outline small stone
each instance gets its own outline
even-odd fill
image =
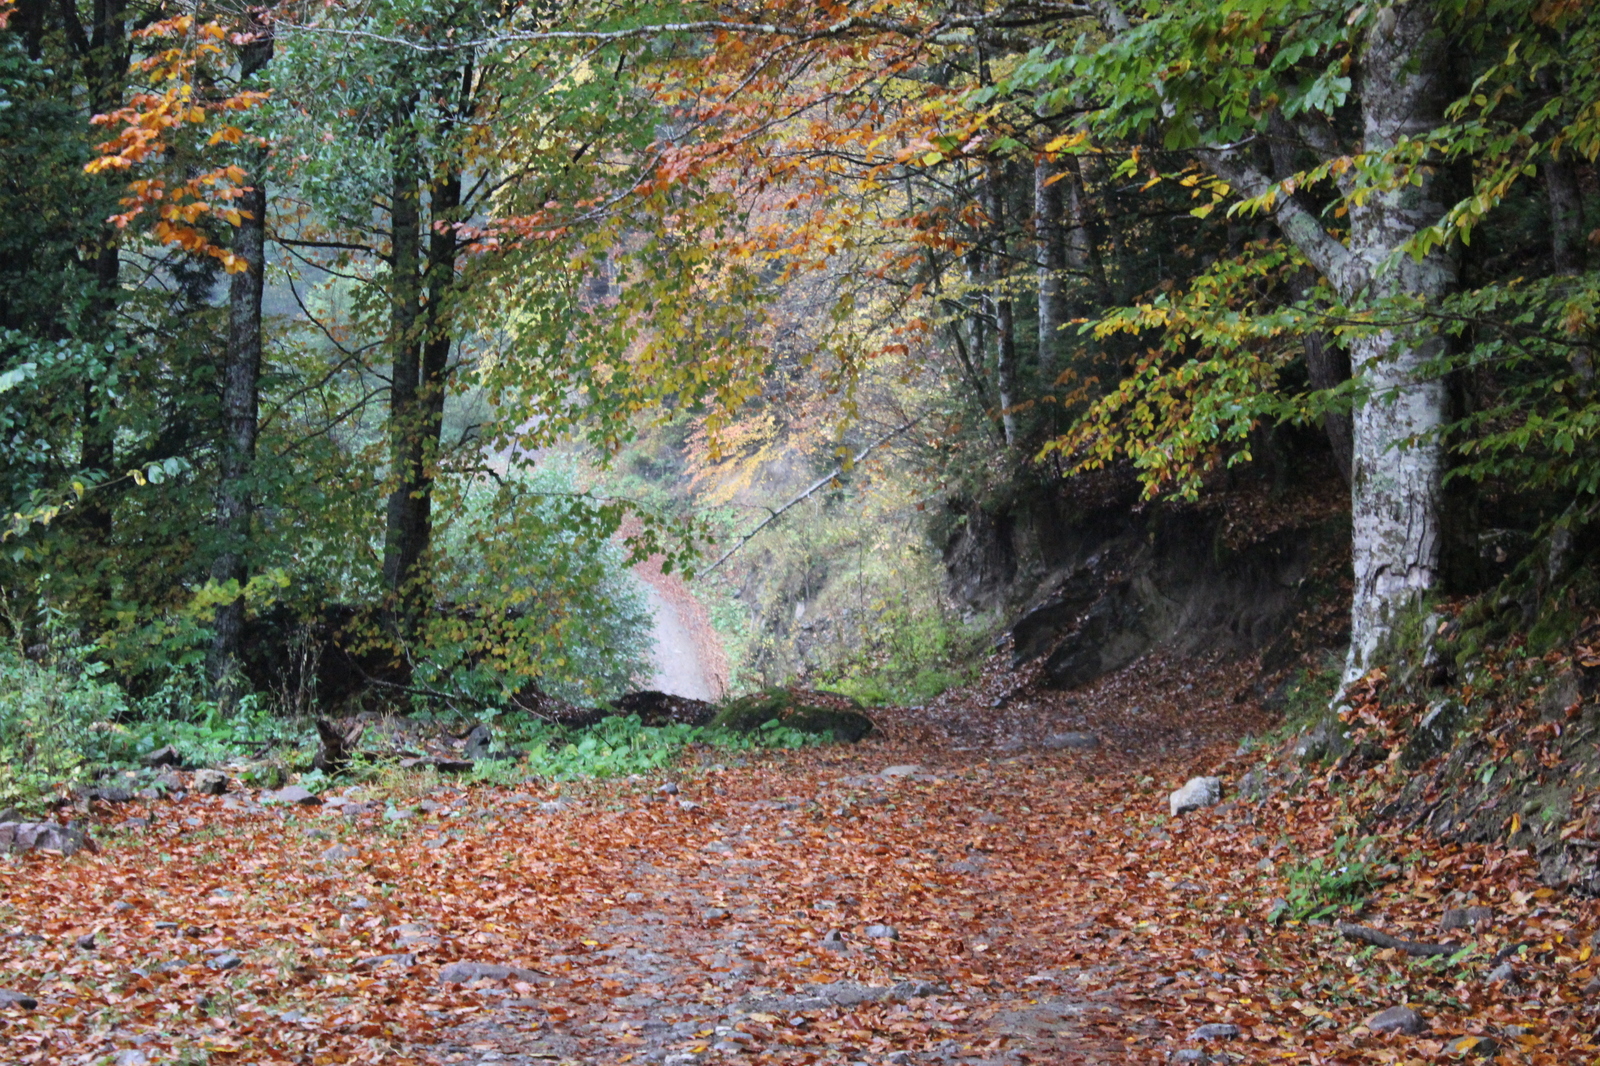
[[[1170,815],[1176,817],[1193,810],[1216,805],[1221,800],[1221,780],[1216,777],[1196,777],[1191,779],[1180,789],[1173,792],[1169,798]]]
[[[1498,1052],[1499,1048],[1496,1041],[1486,1037],[1469,1035],[1456,1038],[1448,1042],[1445,1046],[1445,1052],[1455,1055],[1471,1054],[1482,1057],[1492,1057]]]
[[[885,778],[894,778],[905,777],[923,773],[925,769],[920,765],[914,764],[888,766],[880,771],[878,776]]]
[[[1442,915],[1439,928],[1442,933],[1460,929],[1472,928],[1491,922],[1495,916],[1493,908],[1480,906],[1447,909]]]
[[[416,956],[411,953],[395,953],[368,957],[357,960],[353,965],[355,969],[364,970],[377,969],[387,965],[397,965],[403,968],[408,968],[416,964]]]
[[[724,920],[730,916],[730,912],[725,909],[717,907],[711,907],[702,912],[702,919],[709,922]]]
[[[1091,750],[1100,747],[1100,739],[1094,734],[1083,732],[1064,732],[1047,736],[1042,743],[1044,747],[1051,750]]]
[[[645,898],[645,894],[638,892],[627,892],[623,898],[625,903],[636,903],[643,902]]]
[[[1510,982],[1515,978],[1515,971],[1510,961],[1503,961],[1487,973],[1485,980],[1489,983]]]
[[[197,794],[206,795],[221,795],[227,792],[228,786],[228,777],[224,772],[213,769],[202,769],[195,772],[192,779],[192,788]]]
[[[984,812],[979,814],[977,819],[981,824],[988,825],[998,825],[1003,824],[1007,821],[1004,817],[990,812]]]
[[[416,810],[409,808],[388,808],[385,813],[385,820],[391,822],[397,822],[406,821],[414,819],[416,815]]]
[[[678,806],[680,810],[691,811],[698,809],[701,805],[692,801],[680,800]]]
[[[476,962],[456,962],[445,966],[440,970],[439,979],[440,984],[464,984],[479,980],[504,981],[510,979],[527,982],[532,982],[540,976],[536,971],[497,964]]]
[[[900,939],[898,931],[893,926],[885,924],[873,924],[865,928],[863,935],[871,939],[881,939],[896,940]]]
[[[211,959],[206,965],[213,970],[224,971],[238,968],[242,963],[242,958],[230,952],[225,952]]]
[[[1240,1031],[1239,1026],[1228,1023],[1208,1023],[1197,1028],[1192,1035],[1191,1039],[1202,1040],[1233,1039],[1239,1035]]]
[[[20,992],[0,988],[0,1009],[17,1008],[28,1010],[33,1010],[37,1008],[38,1004],[37,1000],[33,997]]]
[[[133,905],[125,900],[119,900],[110,908],[117,913],[122,913],[127,911],[133,909]]]
[[[117,1053],[113,1061],[113,1066],[148,1066],[149,1062],[148,1058],[143,1051],[136,1049],[125,1049]]]
[[[84,828],[74,825],[65,826],[52,822],[31,823],[27,822],[0,822],[0,854],[12,851],[25,851],[34,850],[59,852],[62,856],[71,856],[81,849],[94,850],[94,845]]]
[[[564,801],[558,800],[548,801],[539,803],[539,810],[544,813],[558,813],[566,809],[567,805]]]
[[[848,946],[839,930],[831,930],[822,937],[821,944],[824,949],[842,952],[848,950]]]
[[[289,785],[275,791],[264,793],[261,798],[263,802],[268,803],[288,805],[304,805],[309,806],[318,805],[322,802],[317,795],[299,785]]]
[[[667,795],[677,795],[680,790],[678,785],[674,782],[668,781],[657,790],[661,793]]]
[[[360,853],[358,849],[344,844],[336,844],[321,852],[321,858],[326,861],[341,861],[357,857]]]
[[[1395,1006],[1378,1013],[1369,1018],[1366,1023],[1368,1029],[1375,1033],[1396,1032],[1409,1035],[1414,1035],[1421,1032],[1426,1028],[1426,1024],[1420,1015],[1409,1007]]]
[[[699,1066],[701,1059],[700,1054],[693,1052],[674,1052],[666,1055],[662,1066]]]
[[[1209,1062],[1209,1057],[1202,1049],[1186,1048],[1175,1051],[1171,1057],[1172,1061],[1178,1063],[1204,1064]]]
[[[96,938],[94,933],[89,933],[78,936],[75,941],[76,946],[81,950],[90,951],[95,949],[96,945]]]
[[[890,1066],[908,1066],[912,1062],[910,1052],[904,1051],[896,1051],[888,1054],[885,1058],[885,1062]]]

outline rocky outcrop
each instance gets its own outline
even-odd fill
[[[1347,549],[1343,518],[1310,508],[1317,520],[1247,524],[1226,509],[1152,504],[1141,508],[1133,497],[1113,494],[1090,508],[1036,494],[1002,517],[966,508],[945,547],[949,593],[973,611],[997,611],[1014,619],[1009,630],[1016,665],[1042,658],[1044,683],[1064,690],[1086,684],[1159,647],[1190,655],[1210,652],[1263,653],[1269,667],[1289,664],[1302,650],[1288,624],[1316,598],[1332,595]],[[1336,644],[1341,633],[1315,633],[1316,643]]]

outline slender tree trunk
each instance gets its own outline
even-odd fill
[[[247,268],[232,275],[230,284],[229,329],[222,378],[223,429],[216,522],[219,547],[210,574],[219,583],[234,581],[242,587],[249,578],[248,551],[255,505],[252,483],[256,453],[262,349],[262,310],[266,211],[265,152],[255,148],[250,157],[252,185],[238,203],[243,219],[234,234],[233,251]],[[246,606],[242,596],[218,608],[208,669],[218,702],[232,702],[238,671]],[[274,45],[270,29],[255,11],[251,16],[253,39],[241,50],[241,82],[247,82],[271,60]]]
[[[1053,385],[1064,359],[1064,339],[1062,332],[1067,320],[1064,273],[1067,266],[1067,244],[1062,224],[1064,210],[1062,192],[1065,174],[1057,163],[1041,158],[1034,167],[1034,230],[1038,279],[1038,362],[1041,385],[1047,389]]]
[[[994,249],[990,282],[991,301],[994,308],[996,340],[996,378],[1003,438],[1008,447],[1015,445],[1017,438],[1018,375],[1015,339],[1013,302],[1008,286],[1009,245],[1007,240],[1005,210],[1005,173],[1003,167],[997,166],[989,170],[984,180],[986,208],[994,234]]]
[[[1324,331],[1311,331],[1305,335],[1304,341],[1309,380],[1313,388],[1320,390],[1333,389],[1350,378],[1349,360]],[[1348,486],[1352,480],[1353,438],[1351,414],[1328,410],[1323,417],[1324,431],[1332,450],[1335,465]]]
[[[58,7],[63,32],[83,71],[90,114],[109,114],[121,105],[128,62],[128,43],[124,0],[93,0],[91,22],[86,27],[73,0],[60,0]],[[111,398],[91,379],[82,384],[79,466],[87,472],[109,477],[115,468],[115,432]],[[109,223],[101,229],[98,248],[87,265],[95,281],[96,292],[90,303],[88,328],[95,339],[109,338],[113,330],[120,280],[120,233]],[[112,514],[104,494],[91,492],[84,500],[78,515],[96,554],[107,552],[112,532]],[[109,594],[109,588],[101,588],[101,596]]]
[[[1065,162],[1067,176],[1066,209],[1071,223],[1066,232],[1066,265],[1070,274],[1080,277],[1088,284],[1098,309],[1112,306],[1113,296],[1100,252],[1101,228],[1092,218],[1081,167],[1077,158],[1069,157]],[[1068,308],[1069,318],[1073,311]]]
[[[1445,341],[1431,321],[1421,317],[1356,337],[1351,352],[1354,371],[1363,379],[1367,395],[1353,416],[1352,535],[1355,586],[1347,680],[1376,664],[1398,614],[1435,588],[1440,559],[1441,484],[1446,451],[1439,432],[1446,416],[1446,385],[1427,365],[1444,353]],[[1447,43],[1438,28],[1436,3],[1415,0],[1386,9],[1367,39],[1363,55],[1362,98],[1365,152],[1381,152],[1405,137],[1420,138],[1442,123],[1449,96]],[[1420,261],[1393,253],[1417,232],[1441,219],[1451,200],[1443,168],[1419,168],[1420,183],[1378,192],[1350,206],[1351,253],[1365,265],[1370,297],[1407,296],[1432,305],[1457,284],[1457,265],[1453,253],[1436,250]]]
[[[451,173],[434,184],[430,192],[431,229],[428,248],[426,325],[417,403],[421,423],[412,438],[408,463],[417,476],[412,490],[411,526],[407,533],[414,546],[414,558],[420,560],[432,542],[431,503],[436,467],[442,445],[443,414],[447,388],[448,361],[452,345],[447,303],[455,281],[457,241],[453,230],[438,224],[459,221],[455,216],[460,204],[462,187],[460,173]]]
[[[423,550],[419,538],[419,490],[422,473],[418,445],[424,422],[418,403],[421,354],[421,234],[419,146],[409,129],[411,102],[401,107],[391,165],[391,305],[390,316],[391,378],[389,420],[392,488],[387,508],[383,577],[399,617],[399,631],[408,636],[417,616],[416,568]]]

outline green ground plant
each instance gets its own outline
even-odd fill
[[[1339,836],[1328,854],[1315,856],[1288,868],[1284,876],[1290,888],[1287,896],[1273,908],[1268,920],[1275,922],[1283,920],[1302,921],[1328,917],[1347,907],[1359,907],[1381,879],[1380,871],[1384,857],[1381,842],[1371,837],[1353,838],[1345,833]]]

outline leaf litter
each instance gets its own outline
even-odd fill
[[[751,1063],[1490,1062],[1546,1064],[1595,1062],[1595,903],[1542,888],[1526,851],[1442,842],[1417,831],[1365,832],[1348,787],[1304,774],[1257,802],[1237,798],[1239,779],[1261,759],[1235,750],[1240,738],[1271,726],[1250,693],[1251,663],[1148,658],[1077,693],[1049,693],[997,661],[973,684],[922,707],[878,712],[885,736],[859,745],[767,754],[723,767],[708,750],[664,779],[489,787],[442,786],[383,805],[262,806],[241,793],[99,807],[94,818],[101,849],[67,858],[30,852],[0,860],[0,987],[38,1000],[34,1010],[0,995],[0,1044],[14,1063]],[[1166,794],[1198,773],[1225,779],[1223,804],[1169,818]],[[1341,936],[1342,921],[1403,941],[1461,944],[1452,956],[1420,957]],[[1053,751],[1046,739],[1062,729],[1094,732],[1098,748]],[[1448,909],[1462,927],[1440,933]]]

